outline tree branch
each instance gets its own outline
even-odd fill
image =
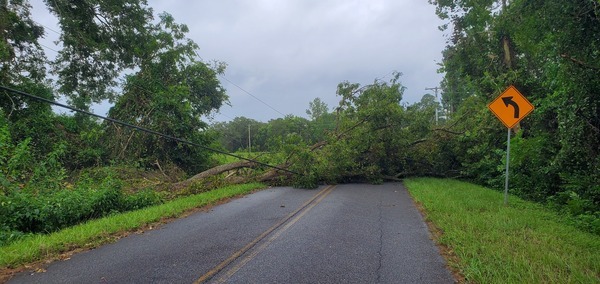
[[[381,177],[385,180],[396,181],[401,182],[404,180],[402,179],[397,177],[384,175],[384,176]]]
[[[450,133],[450,134],[461,135],[465,133],[465,131],[461,132],[458,132],[443,128],[436,128],[431,130],[436,131],[440,131]]]
[[[593,70],[600,70],[600,67],[592,66],[586,63],[571,56],[563,53],[563,54],[560,55],[561,57],[569,60],[584,68],[592,69]]]
[[[380,126],[376,128],[372,129],[375,131],[377,131],[389,128],[390,127],[396,126],[396,124],[389,124],[381,126]]]
[[[428,139],[422,138],[424,139],[420,139],[412,142],[407,145],[409,147],[422,143],[428,141]]]
[[[586,120],[587,123],[592,129],[593,130],[597,133],[600,133],[600,129],[594,125],[588,120]]]
[[[337,135],[336,134],[336,138],[340,139],[341,137],[350,132],[359,126],[367,121],[369,117],[368,116],[362,119],[362,120],[358,122],[354,125],[347,129]]]

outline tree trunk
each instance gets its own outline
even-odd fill
[[[171,188],[173,190],[179,190],[183,188],[188,187],[197,181],[220,174],[225,172],[242,168],[253,168],[258,167],[256,163],[248,161],[241,161],[232,163],[218,166],[207,170],[197,174],[190,178],[186,180],[173,184]],[[239,181],[234,183],[240,183]]]

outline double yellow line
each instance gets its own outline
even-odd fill
[[[223,283],[268,246],[272,242],[299,220],[309,211],[315,206],[321,202],[325,197],[331,193],[335,186],[328,186],[303,204],[296,210],[289,214],[276,224],[265,231],[255,239],[239,250],[234,253],[228,258],[203,275],[194,282],[196,284],[203,283],[209,280],[224,269],[229,265],[254,247],[269,235],[272,234],[268,239],[238,262],[238,263],[227,270],[223,274],[220,278],[216,279],[215,283]]]

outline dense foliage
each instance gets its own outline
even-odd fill
[[[149,27],[149,33],[156,39],[143,46],[147,56],[141,58],[139,71],[126,77],[123,93],[109,113],[110,117],[175,137],[182,138],[201,145],[210,145],[213,138],[204,131],[208,125],[202,121],[201,117],[219,109],[227,97],[216,76],[223,71],[224,66],[218,66],[214,69],[194,59],[198,46],[190,40],[185,38],[186,26],[174,23],[174,19],[169,14],[162,14],[160,23]],[[140,133],[134,129],[115,125],[107,125],[107,136],[115,138],[109,140],[110,156],[121,161],[138,161],[145,165],[161,162],[171,163],[191,174],[207,168],[208,152],[201,148],[164,139],[153,135]]]
[[[440,1],[431,1],[436,6],[439,17],[448,21],[452,34],[445,51],[442,71],[446,73],[442,84],[444,105],[449,111],[454,135],[445,136],[436,144],[451,150],[450,155],[460,166],[461,176],[495,188],[501,187],[504,174],[498,162],[505,156],[506,140],[502,125],[486,109],[486,105],[510,84],[515,85],[536,107],[535,111],[513,130],[515,134],[511,142],[511,191],[527,199],[551,203],[585,219],[598,219],[600,209],[600,4],[595,0],[557,1],[528,1],[524,0],[502,1],[487,0],[469,1]]]
[[[218,62],[211,66],[197,60],[198,45],[186,37],[188,26],[176,23],[172,16],[163,12],[156,21],[152,10],[144,0],[116,1],[45,1],[46,8],[59,19],[61,48],[53,61],[47,58],[38,41],[44,34],[44,28],[31,19],[31,6],[27,0],[0,1],[0,85],[51,100],[66,99],[77,108],[87,110],[91,104],[109,100],[115,104],[108,116],[203,145],[210,145],[216,140],[200,117],[218,110],[228,98],[216,76],[225,70],[225,64]],[[125,185],[123,176],[85,176],[89,168],[110,169],[116,166],[159,171],[168,178],[181,178],[181,172],[195,173],[211,166],[210,153],[203,149],[141,133],[78,113],[62,115],[56,114],[50,105],[6,91],[0,91],[0,243],[23,233],[48,232],[92,218],[154,204],[162,200],[157,193],[144,190],[129,191],[131,185]],[[54,77],[48,76],[45,69],[49,67]]]
[[[78,181],[75,186],[60,190],[43,188],[37,191],[30,187],[20,190],[11,190],[0,196],[0,245],[10,242],[28,233],[48,233],[92,219],[102,217],[109,214],[138,209],[162,203],[163,198],[157,192],[150,190],[145,190],[132,194],[126,194],[122,189],[122,181],[111,176],[107,176],[100,181],[90,177],[85,177]]]

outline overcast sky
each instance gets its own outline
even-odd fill
[[[186,24],[190,30],[188,36],[200,46],[199,54],[204,61],[219,60],[229,64],[221,83],[227,90],[231,106],[223,106],[214,119],[218,121],[228,121],[239,115],[265,122],[289,114],[305,117],[309,102],[318,97],[328,104],[331,109],[337,105],[339,100],[335,93],[337,84],[343,81],[364,84],[372,83],[375,78],[389,79],[392,71],[402,72],[401,82],[407,88],[403,101],[409,103],[417,102],[427,92],[425,88],[438,86],[442,76],[436,72],[445,43],[444,33],[437,29],[443,23],[435,14],[435,7],[422,0],[265,0],[229,1],[149,0],[148,4],[157,13],[165,11],[173,15],[177,22]],[[42,0],[31,0],[35,20],[46,26],[46,40],[42,43],[51,48],[60,49],[51,42],[59,36],[48,28],[59,31],[56,21],[45,8]],[[105,114],[109,105],[95,107],[96,113]],[[48,49],[47,55],[51,57],[57,53]]]

